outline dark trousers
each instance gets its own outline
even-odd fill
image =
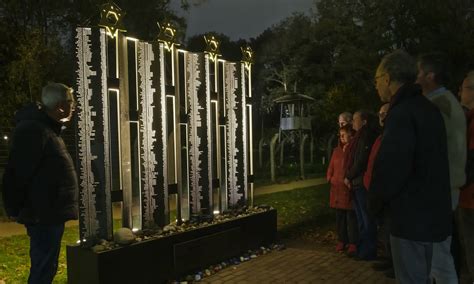
[[[51,283],[57,271],[59,254],[61,245],[61,240],[64,230],[64,224],[54,225],[48,225],[36,224],[34,225],[26,225],[27,232],[30,239],[30,255],[31,263],[30,274],[28,280],[28,284],[40,284]]]
[[[369,218],[367,211],[367,190],[363,187],[358,188],[353,188],[353,203],[357,219],[359,230],[358,256],[363,259],[374,259],[376,256],[376,225],[375,221]]]
[[[378,239],[382,242],[384,249],[384,258],[389,261],[392,262],[392,258],[390,240],[390,222],[391,222],[388,209],[384,209],[383,215],[378,221]]]
[[[336,209],[336,226],[338,237],[338,241],[342,242],[345,244],[357,244],[358,239],[358,235],[357,218],[354,210]]]

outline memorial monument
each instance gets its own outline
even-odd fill
[[[98,26],[78,27],[76,36],[77,58],[77,109],[78,173],[80,184],[80,240],[78,246],[68,246],[68,278],[70,283],[107,283],[114,280],[124,281],[128,279],[137,283],[155,283],[203,265],[207,265],[245,250],[274,240],[276,232],[276,210],[245,211],[253,206],[253,170],[252,99],[251,76],[253,54],[249,47],[242,47],[242,62],[230,62],[220,57],[219,40],[211,36],[205,36],[206,50],[196,53],[180,48],[175,36],[176,32],[170,23],[160,24],[157,40],[148,42],[127,36],[122,21],[124,13],[113,1],[101,7],[101,18]],[[99,251],[90,249],[103,242],[113,242],[114,220],[120,220],[121,226],[149,236],[128,246],[117,246]],[[159,235],[170,224],[192,228],[175,234]],[[240,212],[224,222],[214,222],[215,217],[231,212]]]

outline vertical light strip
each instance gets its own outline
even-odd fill
[[[173,86],[177,85],[175,83],[175,50],[174,45],[172,45],[169,51],[171,53],[171,57],[172,77],[172,86]]]
[[[226,82],[225,84],[226,77],[225,73],[226,71],[226,67],[225,69],[226,64],[224,62],[222,65],[222,73],[223,89],[222,87],[223,105],[224,105],[223,110],[224,118],[226,115],[226,106],[225,108],[226,100]]]
[[[248,127],[249,125],[249,152],[250,158],[249,156],[250,162],[250,175],[253,175],[253,150],[252,152],[253,146],[253,121],[252,106],[253,105],[249,104],[247,106],[249,110]]]
[[[217,159],[216,157],[217,166],[216,164],[217,170],[217,177],[219,178],[221,177],[220,170],[220,161],[218,153],[220,153],[219,132],[218,110],[218,101],[211,101],[211,103],[215,109],[215,133],[216,149],[216,153]]]
[[[116,50],[115,58],[116,56],[116,63],[115,61],[116,69],[116,78],[119,78],[119,53],[118,55],[119,47],[119,35],[117,34],[118,35],[114,37],[116,47],[115,52]]]

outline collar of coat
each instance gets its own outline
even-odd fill
[[[422,95],[422,91],[420,86],[418,84],[406,83],[405,84],[401,86],[393,97],[391,98],[389,111],[391,109],[403,101],[410,98],[415,96]]]

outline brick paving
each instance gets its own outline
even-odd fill
[[[294,243],[288,244],[286,249],[279,251],[274,251],[270,253],[240,264],[224,269],[213,275],[202,280],[201,283],[211,283],[215,284],[228,283],[335,283],[339,284],[348,283],[354,284],[359,283],[370,283],[395,284],[394,280],[385,277],[383,273],[375,271],[370,267],[373,262],[357,261],[350,258],[342,254],[335,253],[331,248],[327,246]]]

